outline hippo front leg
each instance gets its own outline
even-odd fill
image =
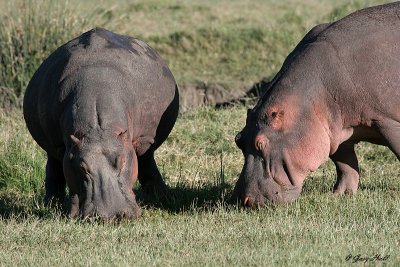
[[[337,179],[336,183],[334,187],[334,195],[340,195],[344,193],[349,194],[356,193],[359,183],[359,170],[357,157],[355,153],[354,147],[354,143],[344,142],[339,146],[337,150],[334,154],[330,156],[336,167],[337,175]]]
[[[46,166],[45,193],[45,198],[44,200],[46,205],[55,204],[63,204],[65,196],[66,182],[64,176],[62,163],[48,154],[48,158]]]
[[[159,171],[154,158],[154,150],[149,150],[143,155],[138,158],[138,178],[141,185],[145,193],[159,197],[164,197],[168,190],[168,188],[163,179]]]

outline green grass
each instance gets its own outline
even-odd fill
[[[200,108],[180,115],[171,135],[155,154],[158,165],[176,198],[162,204],[146,197],[137,185],[135,189],[144,215],[136,221],[125,221],[118,224],[68,219],[58,211],[43,206],[45,154],[34,142],[27,131],[20,109],[9,113],[0,112],[0,266],[170,266],[269,265],[288,266],[342,266],[350,264],[345,259],[348,254],[365,256],[390,255],[385,265],[400,266],[400,210],[399,161],[387,148],[363,143],[356,146],[361,169],[361,183],[358,193],[352,197],[334,198],[331,193],[336,174],[332,163],[328,162],[307,177],[301,197],[290,205],[258,210],[245,210],[227,201],[243,166],[243,156],[234,143],[234,136],[245,124],[246,107],[237,106],[227,109]],[[14,94],[14,105],[19,106],[27,82],[38,64],[56,47],[82,32],[96,26],[100,26],[141,38],[155,47],[168,62],[183,92],[187,86],[218,84],[230,90],[244,87],[276,73],[289,51],[314,24],[335,20],[359,8],[385,1],[284,0],[206,1],[171,0],[155,1],[102,0],[97,3],[72,0],[68,2],[40,0],[36,1],[0,2],[0,89]]]
[[[117,224],[74,220],[67,219],[56,211],[44,207],[42,202],[44,157],[23,126],[22,116],[19,112],[11,119],[4,115],[0,121],[0,139],[6,141],[0,144],[1,166],[12,166],[10,170],[1,169],[0,177],[8,182],[0,186],[0,250],[2,254],[0,265],[59,266],[100,266],[195,265],[279,265],[283,266],[316,265],[338,266],[346,264],[345,257],[350,254],[368,256],[378,254],[391,256],[386,263],[393,267],[400,263],[399,243],[400,199],[398,178],[400,171],[399,162],[387,148],[362,143],[357,147],[362,173],[360,191],[353,197],[334,198],[331,193],[336,174],[333,164],[329,162],[308,177],[301,197],[290,205],[258,210],[245,210],[226,201],[239,174],[243,163],[241,152],[234,147],[233,137],[243,126],[246,112],[243,106],[228,109],[218,110],[203,108],[180,116],[175,127],[166,143],[157,152],[157,161],[161,170],[177,199],[164,205],[147,200],[140,188],[136,189],[144,214],[139,220]],[[38,169],[34,175],[29,168]],[[32,182],[18,181],[18,177]],[[221,154],[223,170],[221,175]],[[15,145],[9,145],[12,139]]]

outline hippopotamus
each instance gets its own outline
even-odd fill
[[[392,152],[400,159],[400,44],[400,1],[357,11],[335,22],[318,25],[311,29],[289,55],[263,95],[253,109],[248,110],[245,128],[235,137],[236,145],[242,150],[244,157],[244,165],[233,192],[233,197],[247,207],[262,207],[268,204],[285,204],[293,201],[300,195],[305,177],[330,158],[336,166],[337,178],[333,191],[335,195],[354,194],[357,190],[359,183],[359,167],[354,147],[360,140],[389,147]]]
[[[140,214],[140,209],[136,201],[133,186],[137,178],[145,192],[153,193],[167,193],[165,184],[154,160],[154,152],[166,139],[173,127],[178,114],[179,104],[178,87],[172,74],[164,61],[155,50],[142,41],[128,36],[117,34],[101,28],[95,28],[68,42],[60,47],[43,62],[33,76],[27,87],[23,104],[23,112],[27,127],[33,138],[47,154],[45,186],[45,203],[63,203],[68,186],[70,209],[68,214],[72,217],[125,218],[137,218]]]

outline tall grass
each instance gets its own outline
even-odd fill
[[[0,13],[0,90],[6,90],[11,91],[14,97],[15,105],[20,106],[22,97],[27,84],[40,63],[53,51],[59,46],[81,31],[86,26],[86,21],[76,15],[75,9],[63,1],[33,0],[26,1],[7,1],[1,5],[2,10]]]
[[[207,0],[200,3],[184,0],[152,1],[118,1],[104,0],[94,4],[90,1],[84,2],[76,0],[62,1],[40,0],[18,0],[14,1],[0,1],[0,101],[10,100],[13,105],[21,106],[21,101],[26,85],[39,65],[51,52],[64,43],[90,28],[101,26],[113,31],[143,39],[160,52],[161,56],[165,58],[183,90],[188,86],[209,85],[220,85],[229,91],[245,89],[264,78],[270,78],[278,71],[285,57],[307,31],[315,24],[335,20],[357,9],[370,5],[387,2],[383,0],[353,1],[339,0],[334,2],[326,0],[286,0],[283,4],[278,1],[251,0],[237,1],[222,0],[218,2]]]

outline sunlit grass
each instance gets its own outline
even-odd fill
[[[393,153],[386,148],[368,144],[360,144],[357,148],[362,171],[361,186],[357,194],[352,197],[333,198],[331,191],[336,175],[333,164],[329,162],[310,175],[306,181],[303,193],[297,201],[289,205],[259,210],[245,210],[227,201],[243,164],[241,152],[235,148],[233,140],[235,134],[244,126],[245,106],[220,110],[203,108],[180,116],[169,138],[157,152],[157,161],[162,173],[176,198],[163,204],[148,198],[141,192],[140,187],[136,190],[144,214],[139,220],[117,224],[70,220],[57,211],[43,206],[44,155],[30,137],[24,127],[20,114],[1,118],[0,138],[7,141],[0,144],[0,167],[14,166],[15,172],[1,172],[0,177],[3,183],[0,189],[0,250],[4,253],[0,260],[0,265],[60,266],[75,265],[219,265],[283,265],[287,266],[310,265],[346,265],[345,256],[356,255],[372,256],[376,254],[391,255],[387,263],[394,266],[400,262],[399,246],[400,192],[399,181],[400,165]],[[23,168],[35,166],[40,170],[35,174]],[[28,183],[19,182],[18,178],[32,181]],[[14,142],[13,147],[8,146],[8,142]],[[22,156],[21,150],[29,152]]]

